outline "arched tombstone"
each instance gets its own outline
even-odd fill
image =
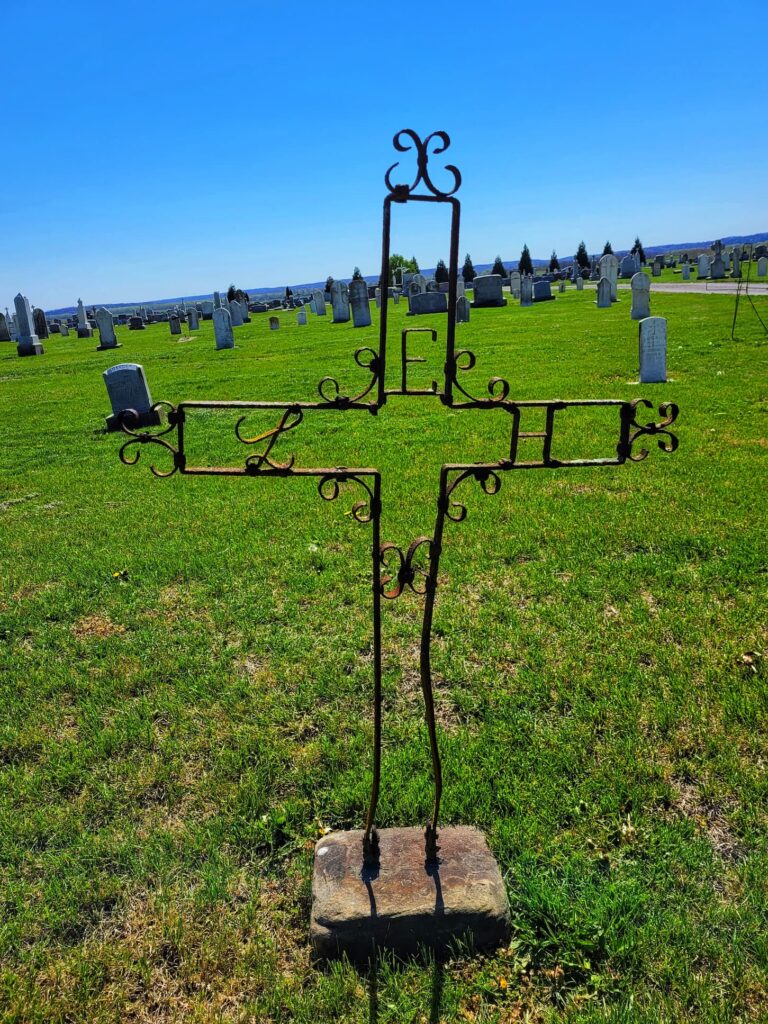
[[[280,326],[280,322],[278,316],[269,316],[269,326],[270,330],[278,330]]]
[[[710,259],[708,255],[703,253],[698,257],[697,266],[697,275],[699,279],[708,278],[710,267]]]
[[[608,308],[611,304],[611,284],[608,278],[602,277],[598,283],[596,305],[600,308]]]
[[[768,257],[762,256],[757,260],[756,271],[758,277],[763,277],[768,275]]]
[[[611,290],[611,301],[614,302],[618,301],[617,291],[619,262],[617,257],[613,253],[603,254],[599,262],[600,277],[608,279]]]
[[[509,274],[509,282],[510,292],[513,298],[518,299],[520,298],[521,281],[521,276],[519,271],[515,270]]]
[[[100,343],[96,351],[101,351],[120,347],[115,334],[114,325],[114,319],[111,313],[105,308],[101,307],[96,311],[95,318],[99,333]]]
[[[330,289],[332,312],[332,323],[345,323],[350,321],[350,312],[349,291],[348,287],[344,282],[338,281],[334,281]]]
[[[312,292],[316,316],[326,316],[326,306],[324,294],[323,290],[316,290]]]
[[[640,383],[666,383],[667,327],[667,320],[662,317],[647,317],[639,323],[639,347]]]
[[[214,326],[215,344],[217,350],[234,348],[234,338],[232,328],[230,312],[222,306],[214,308],[212,317]]]
[[[631,313],[631,318],[635,320],[641,320],[650,316],[650,294],[651,282],[647,274],[642,271],[632,276],[631,283],[632,300]]]
[[[305,326],[307,323],[307,315],[305,310],[302,306],[302,308],[298,309],[296,314],[297,326]],[[334,322],[338,322],[335,319]]]
[[[34,333],[42,340],[49,338],[49,331],[45,312],[39,308],[35,308],[33,311],[33,315]]]
[[[161,423],[160,413],[152,408],[152,400],[142,365],[129,363],[116,365],[104,371],[103,377],[108,393],[113,413],[106,420],[106,431],[116,431],[121,429],[121,414],[131,409],[136,415],[124,421],[131,430],[142,426],[157,425]]]
[[[370,326],[372,322],[367,285],[363,279],[352,280],[349,284],[349,297],[354,327],[365,327]]]
[[[244,322],[242,312],[242,307],[239,301],[234,300],[229,303],[229,309],[231,320],[231,327],[237,327],[242,326]]]

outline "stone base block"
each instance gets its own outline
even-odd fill
[[[379,863],[370,867],[363,863],[362,830],[330,833],[317,843],[314,863],[310,936],[315,956],[325,959],[347,955],[352,962],[366,963],[378,948],[387,948],[406,958],[426,947],[439,957],[450,952],[457,940],[467,941],[476,949],[490,949],[508,940],[510,929],[509,905],[500,871],[482,833],[473,827],[460,826],[439,830],[437,860],[425,860],[425,834],[422,828],[396,828],[379,830]]]
[[[112,344],[106,344],[108,345],[101,344],[97,346],[96,351],[113,350],[122,347],[122,343],[114,343]]]
[[[30,341],[19,340],[17,348],[17,353],[19,357],[40,355],[44,354],[43,346],[38,340]]]
[[[498,301],[488,301],[482,300],[478,301],[474,301],[470,304],[472,308],[500,308],[505,306],[509,303],[507,299],[503,299]]]
[[[93,335],[93,329],[89,327],[77,327],[77,334],[78,338],[91,338]]]
[[[140,427],[161,425],[162,421],[160,412],[156,410],[150,410],[138,415],[138,420],[132,418],[125,424],[132,430],[138,430]],[[121,430],[120,414],[115,413],[106,418],[106,429],[109,433]]]

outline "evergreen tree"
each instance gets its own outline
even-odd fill
[[[335,282],[334,278],[329,275],[326,281],[325,286],[325,292],[330,292],[332,287]]]
[[[502,277],[506,277],[507,273],[501,260],[500,256],[496,256],[491,273],[493,275],[498,275]]]
[[[449,272],[444,260],[440,259],[437,263],[434,275],[435,281],[439,283],[447,283],[449,280]]]
[[[462,274],[465,284],[470,283],[474,280],[476,273],[470,256],[467,252],[462,270]]]
[[[583,269],[591,269],[591,263],[583,239],[579,244],[576,255],[576,260],[579,266]]]
[[[415,256],[412,256],[409,262],[408,260],[409,265],[407,269],[414,273],[420,273],[420,270],[418,262]]]
[[[533,265],[528,246],[525,243],[518,264],[518,270],[521,275],[533,275]]]
[[[641,263],[645,263],[646,259],[645,252],[639,237],[636,237],[633,247],[631,251],[632,254],[638,254]]]
[[[557,256],[556,251],[553,249],[551,257],[549,263],[549,271],[552,272],[558,271],[561,269],[559,260]]]
[[[361,273],[359,268],[356,266],[353,271],[352,280],[361,280],[363,277]]]
[[[229,302],[237,300],[237,290],[234,284],[230,284],[230,285],[227,291],[227,299]]]
[[[610,241],[606,241],[603,251],[603,255],[609,254],[613,254],[613,250]]]

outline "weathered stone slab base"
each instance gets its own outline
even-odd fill
[[[380,854],[378,866],[363,865],[362,830],[330,833],[317,843],[314,863],[310,936],[315,956],[325,959],[347,955],[352,962],[365,963],[378,948],[385,948],[407,958],[425,947],[439,957],[448,953],[460,938],[477,949],[490,949],[508,940],[510,929],[509,905],[500,871],[482,833],[474,828],[462,826],[442,828],[438,834],[438,860],[425,862],[425,836],[422,828],[392,828],[378,831]]]
[[[122,343],[114,343],[105,345],[101,344],[97,346],[96,351],[102,351],[113,350],[122,347]]]

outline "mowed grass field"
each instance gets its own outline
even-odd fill
[[[650,438],[648,460],[619,467],[506,473],[495,497],[465,483],[466,521],[447,525],[432,650],[445,781],[444,820],[482,828],[506,878],[512,912],[513,942],[490,957],[458,954],[444,966],[382,960],[369,975],[342,964],[313,966],[307,940],[313,846],[325,828],[360,827],[370,784],[371,719],[370,530],[347,513],[362,494],[352,486],[326,504],[310,479],[152,477],[148,463],[169,466],[162,450],[148,445],[132,469],[118,462],[119,436],[100,433],[109,406],[101,372],[121,360],[142,363],[155,399],[312,399],[319,378],[332,373],[345,388],[368,383],[352,350],[377,343],[377,325],[361,330],[312,316],[304,329],[286,312],[276,333],[261,314],[236,332],[236,349],[216,353],[210,322],[189,340],[170,337],[167,323],[119,333],[120,351],[96,353],[97,340],[49,338],[42,358],[18,359],[13,344],[0,345],[2,588],[0,592],[0,1017],[4,1022],[335,1021],[760,1021],[768,1018],[768,760],[766,472],[768,421],[768,344],[754,315],[742,305],[735,341],[729,340],[734,297],[652,294],[652,312],[669,318],[668,384],[637,385],[637,333],[627,293],[609,310],[596,309],[593,290],[569,291],[551,303],[474,312],[457,337],[479,360],[465,381],[478,394],[492,375],[505,375],[516,398],[647,398],[679,403],[679,451],[665,455]],[[443,462],[503,459],[509,448],[509,419],[502,411],[447,411],[436,399],[392,399],[380,413],[311,412],[272,452],[304,466],[376,466],[384,475],[383,537],[402,546],[433,529],[439,467]],[[384,770],[379,825],[423,823],[430,807],[429,755],[417,676],[421,599],[411,594],[384,605]],[[565,457],[612,457],[618,435],[615,411],[559,413],[553,453]],[[234,440],[234,415],[201,413],[188,426],[195,463],[239,465],[251,451]],[[405,325],[444,328],[442,317],[406,318],[406,303],[391,308],[388,383],[397,384],[399,331]],[[411,342],[415,385],[439,377],[442,352],[424,334]],[[276,421],[249,415],[242,432],[253,436]],[[522,429],[542,429],[533,414]]]

